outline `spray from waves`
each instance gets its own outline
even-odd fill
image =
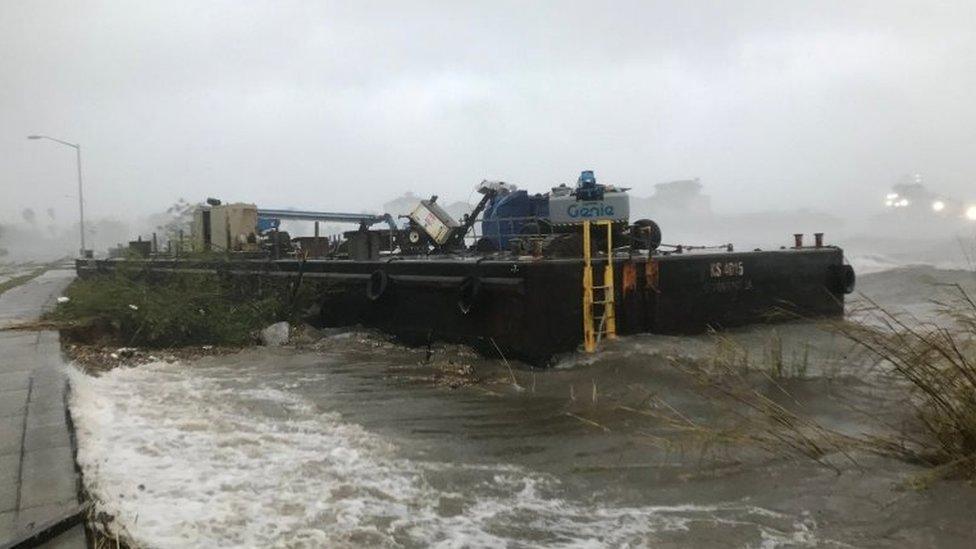
[[[721,529],[762,546],[817,544],[816,525],[807,517],[790,517],[745,504],[616,507],[595,496],[592,501],[574,501],[561,496],[557,479],[508,465],[479,465],[413,461],[398,456],[395,445],[330,412],[323,412],[287,389],[294,379],[263,380],[236,369],[192,369],[179,364],[156,363],[133,369],[117,369],[97,379],[72,371],[72,411],[78,431],[78,459],[99,510],[115,517],[117,527],[138,546],[160,547],[347,546],[437,546],[444,547],[653,545],[696,529]],[[445,474],[466,479],[463,489],[440,482]]]
[[[859,251],[855,252],[847,251],[846,258],[853,267],[858,275],[866,275],[884,272],[895,269],[911,267],[929,267],[940,270],[952,271],[956,270],[971,271],[975,268],[972,250],[967,249],[965,244],[950,244],[947,250],[936,250],[908,251],[900,253],[885,253],[874,251]]]

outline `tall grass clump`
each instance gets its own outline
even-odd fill
[[[117,344],[150,347],[171,347],[203,344],[238,345],[250,342],[255,331],[275,321],[287,318],[288,312],[281,298],[268,291],[263,295],[245,294],[234,287],[230,282],[209,274],[190,274],[153,278],[148,273],[120,270],[113,273],[77,280],[64,292],[69,301],[62,303],[49,315],[49,319],[64,322],[79,339],[107,339]]]
[[[948,475],[976,478],[976,300],[961,287],[954,286],[958,293],[956,298],[938,303],[938,318],[931,322],[921,322],[898,315],[872,302],[863,321],[846,325],[842,330],[843,334],[875,356],[884,370],[909,390],[908,398],[918,422],[916,427],[903,434],[906,446],[921,460],[939,468]]]

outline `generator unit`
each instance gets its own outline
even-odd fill
[[[461,225],[453,217],[436,203],[436,195],[428,200],[422,200],[408,216],[410,221],[425,232],[436,245],[443,246],[448,242],[453,232]],[[414,235],[410,235],[411,243],[416,244]]]
[[[241,203],[222,204],[219,200],[208,199],[208,205],[199,207],[194,213],[191,229],[193,248],[197,252],[210,251],[257,251],[258,208],[253,204]]]

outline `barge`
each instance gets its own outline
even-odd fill
[[[592,352],[603,339],[636,333],[693,334],[756,323],[843,315],[845,295],[854,289],[854,273],[838,247],[824,245],[819,233],[813,246],[805,246],[798,234],[793,247],[764,251],[735,251],[730,245],[717,250],[660,249],[660,230],[649,221],[629,225],[620,213],[621,200],[605,201],[606,196],[586,195],[570,204],[577,212],[596,201],[592,216],[575,223],[551,223],[559,217],[536,211],[527,216],[499,216],[499,194],[486,191],[486,199],[460,223],[452,222],[431,200],[420,204],[404,228],[397,228],[388,215],[360,219],[360,228],[333,242],[331,256],[315,258],[297,251],[276,259],[284,242],[276,232],[264,253],[221,250],[219,254],[173,257],[164,254],[136,259],[77,260],[78,276],[88,277],[134,266],[159,276],[206,273],[237,280],[245,288],[275,283],[294,293],[300,289],[313,300],[315,324],[327,327],[362,325],[388,333],[411,345],[442,341],[466,344],[485,354],[519,359],[534,365],[547,365],[558,355],[582,349]],[[237,235],[223,222],[224,243],[256,244],[258,239]],[[485,229],[470,247],[462,244],[476,219]],[[518,230],[501,230],[500,225],[513,225],[516,218],[522,220]],[[383,222],[391,228],[370,231],[367,224]],[[248,214],[229,217],[251,225]],[[485,218],[477,217],[487,207]]]

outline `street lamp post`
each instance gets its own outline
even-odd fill
[[[46,139],[52,141],[74,148],[76,152],[79,209],[80,221],[80,256],[84,257],[86,252],[85,237],[84,203],[83,198],[83,189],[81,159],[80,144],[76,144],[48,136],[38,135],[29,135],[28,139],[36,140],[41,139]]]

